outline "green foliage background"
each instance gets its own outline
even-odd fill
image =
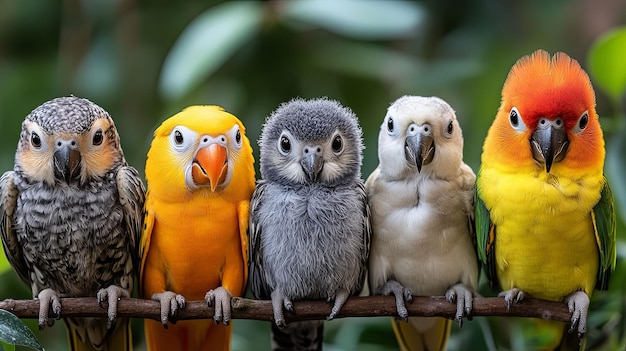
[[[626,235],[623,221],[626,216],[626,124],[624,106],[624,86],[626,82],[626,34],[614,29],[626,25],[626,3],[619,0],[558,0],[550,1],[446,0],[396,1],[321,0],[244,2],[143,0],[0,0],[0,171],[11,169],[21,121],[31,110],[51,98],[71,94],[91,99],[109,111],[117,123],[128,162],[142,172],[153,129],[163,120],[190,104],[217,104],[244,120],[251,141],[257,140],[263,121],[280,103],[297,96],[308,98],[328,96],[352,108],[360,118],[365,144],[363,179],[377,166],[377,131],[389,103],[403,95],[436,95],[448,101],[455,108],[465,136],[465,161],[478,171],[482,142],[499,106],[501,87],[511,66],[520,57],[540,48],[550,52],[565,51],[590,71],[597,95],[597,106],[607,143],[607,173],[618,202],[619,222],[618,266],[608,292],[594,294],[587,346],[600,350],[625,349]],[[454,327],[449,350],[531,350],[546,337],[527,320],[496,318],[476,318],[460,328]],[[397,350],[388,318],[350,318],[326,323],[327,350]],[[269,350],[268,323],[239,320],[234,322],[233,350]],[[0,298],[31,298],[29,291],[0,258]],[[39,333],[35,321],[27,321],[47,350],[66,350],[63,323]],[[141,320],[133,321],[136,349],[144,350]],[[494,295],[481,278],[481,294]]]

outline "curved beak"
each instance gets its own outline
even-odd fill
[[[54,174],[57,179],[64,181],[69,184],[72,179],[77,179],[80,175],[81,155],[78,149],[66,145],[62,145],[56,149],[53,155],[54,163]]]
[[[212,144],[198,150],[195,158],[192,164],[192,177],[194,182],[198,185],[203,185],[210,184],[211,191],[215,191],[218,185],[224,182],[228,170],[227,153],[226,148],[218,144]]]
[[[315,152],[310,152],[303,156],[300,163],[308,178],[312,181],[316,181],[318,176],[323,168],[324,162],[323,155],[319,153]]]
[[[418,133],[412,136],[407,136],[405,140],[405,159],[411,164],[415,164],[420,173],[423,166],[428,164],[433,161],[435,150],[434,138],[430,135],[425,135]]]
[[[533,158],[540,163],[545,164],[546,172],[549,173],[553,164],[561,161],[565,158],[569,144],[567,133],[562,124],[548,123],[542,124],[540,123],[532,135],[530,141]]]

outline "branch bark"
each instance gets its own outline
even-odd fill
[[[475,297],[472,312],[472,317],[485,316],[532,317],[567,322],[572,318],[565,303],[528,298],[517,304],[513,304],[508,312],[503,298],[491,298]],[[353,297],[348,300],[336,318],[355,317],[364,317],[397,316],[395,298],[391,296],[368,296],[366,297]],[[455,318],[456,304],[449,303],[444,297],[422,297],[418,296],[413,298],[412,303],[407,305],[409,316],[417,316]],[[235,297],[232,301],[232,318],[272,321],[273,317],[271,301],[262,301]],[[160,304],[156,301],[132,298],[119,300],[118,309],[118,318],[140,318],[160,320]],[[98,304],[96,298],[61,298],[62,309],[61,318],[70,317],[107,317],[106,305],[101,308]],[[333,306],[325,301],[299,301],[293,303],[294,312],[285,311],[286,322],[309,320],[324,320]],[[38,318],[39,300],[18,300],[8,299],[0,302],[0,308],[11,312],[21,318],[34,319]],[[206,301],[188,301],[185,308],[178,311],[176,320],[203,319],[212,319],[214,309],[207,306]],[[51,313],[50,318],[57,317]]]

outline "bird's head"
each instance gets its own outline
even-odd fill
[[[360,176],[362,144],[362,134],[357,118],[352,111],[333,100],[323,98],[310,100],[295,99],[283,104],[267,118],[259,141],[260,149],[260,169],[263,178],[285,184],[299,185],[317,183],[331,186],[351,182]]]
[[[155,130],[153,139],[146,161],[146,176],[150,191],[164,195],[187,194],[201,190],[213,193],[239,190],[228,186],[233,183],[239,185],[241,191],[254,185],[254,174],[252,150],[243,125],[239,119],[217,106],[191,106],[166,120]]]
[[[437,172],[438,176],[444,177],[448,174],[457,174],[462,161],[463,140],[462,133],[453,109],[443,100],[436,97],[404,96],[393,102],[389,108],[381,126],[379,134],[379,159],[381,172],[392,178],[402,178],[415,172],[422,173]]]
[[[44,182],[50,185],[58,183],[81,185],[95,179],[104,177],[106,173],[114,170],[125,162],[118,135],[113,121],[108,113],[99,106],[86,99],[71,96],[58,98],[46,102],[35,109],[26,117],[23,123],[15,159],[15,169],[20,171],[30,182]]]
[[[595,95],[589,78],[578,62],[563,53],[558,53],[551,57],[546,51],[538,50],[532,54],[521,58],[512,68],[503,87],[501,104],[484,146],[485,150],[491,150],[486,154],[503,167],[507,165],[516,169],[522,168],[540,172],[552,173],[567,169],[602,168],[605,153],[602,133],[595,108]]]

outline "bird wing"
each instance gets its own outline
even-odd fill
[[[593,209],[591,214],[597,243],[599,251],[600,262],[597,277],[596,288],[602,290],[607,290],[610,276],[616,265],[616,216],[613,195],[606,178],[604,178],[604,186],[602,190],[600,199]]]
[[[496,229],[490,219],[489,211],[479,195],[479,190],[477,186],[474,194],[475,230],[475,238],[478,256],[480,263],[484,265],[487,276],[490,281],[492,286],[497,283],[497,276],[495,258],[495,241]],[[480,178],[480,172],[478,176]]]
[[[260,223],[259,210],[262,205],[267,187],[267,183],[260,179],[257,184],[250,203],[249,230],[251,236],[250,241],[250,255],[249,263],[250,285],[252,294],[258,299],[270,299],[271,290],[269,291],[265,278],[263,267],[263,254],[261,242],[262,231],[263,229]]]
[[[244,262],[244,278],[243,276],[244,286],[242,291],[245,291],[245,285],[248,281],[249,267],[249,225],[250,201],[241,201],[238,206],[238,213],[239,229],[241,245],[242,255]]]
[[[147,256],[149,251],[152,232],[154,227],[155,221],[155,215],[153,210],[152,210],[149,205],[147,201],[144,206],[144,219],[143,228],[140,239],[138,259],[140,260],[139,271],[139,278],[140,292],[143,291],[143,283],[144,279],[143,275]]]
[[[364,227],[363,236],[363,251],[361,256],[362,260],[360,267],[359,276],[359,286],[357,286],[355,291],[358,293],[362,290],[367,276],[368,264],[370,249],[370,242],[372,233],[371,218],[371,213],[368,201],[366,190],[363,182],[359,180],[358,185],[358,193],[362,203],[363,203],[363,229]]]
[[[13,215],[17,205],[18,190],[13,180],[15,173],[12,171],[7,171],[0,178],[0,232],[3,248],[8,261],[12,266],[20,278],[25,282],[30,285],[29,271],[18,242],[16,233],[13,228]]]
[[[123,207],[125,230],[128,233],[131,245],[130,250],[135,267],[137,267],[140,259],[137,255],[138,249],[137,245],[140,239],[144,217],[143,210],[145,199],[145,188],[136,169],[129,166],[123,166],[118,170],[116,179],[119,201]]]

